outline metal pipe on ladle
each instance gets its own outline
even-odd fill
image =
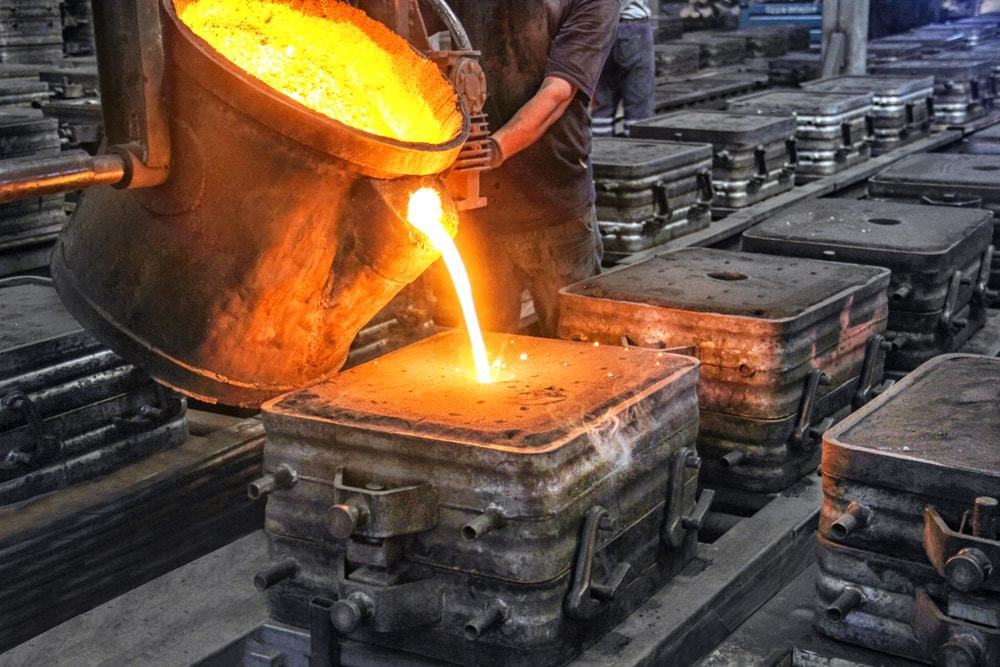
[[[125,159],[120,154],[104,154],[92,156],[83,151],[68,151],[58,155],[20,158],[0,161],[0,204],[25,198],[70,192],[98,185],[119,185],[126,181],[128,172]]]

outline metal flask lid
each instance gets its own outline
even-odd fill
[[[444,189],[437,176],[453,165],[470,131],[470,117],[463,107],[462,131],[444,144],[417,144],[371,135],[314,112],[263,84],[221,56],[180,22],[170,0],[163,0],[162,13],[167,114],[172,146],[171,178],[163,185],[145,190],[96,189],[86,192],[73,220],[66,227],[53,254],[51,272],[67,309],[104,343],[166,384],[202,400],[247,407],[336,373],[343,364],[354,336],[379,310],[437,259],[405,221],[409,194],[421,186]],[[445,216],[458,215],[445,196]]]

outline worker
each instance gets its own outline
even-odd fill
[[[648,0],[624,0],[621,7],[620,20],[614,44],[599,81],[593,123],[594,136],[609,136],[613,134],[615,118],[620,103],[624,109],[624,119],[626,135],[630,125],[654,115],[655,49],[652,16]]]
[[[482,192],[489,200],[488,207],[463,214],[456,242],[468,267],[483,329],[502,332],[516,332],[521,321],[523,293],[529,291],[539,320],[539,334],[554,336],[558,319],[558,291],[565,286],[599,273],[602,250],[594,212],[595,197],[589,159],[591,144],[590,104],[615,34],[621,0],[453,0],[449,2],[481,55],[489,92],[486,110],[493,133],[489,141],[491,170],[482,175]],[[438,297],[450,300],[451,291],[439,288]],[[461,322],[461,318],[453,314],[449,323]]]

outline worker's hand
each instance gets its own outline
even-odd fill
[[[505,157],[501,145],[495,138],[491,136],[486,141],[484,145],[487,149],[488,158],[487,159],[487,165],[488,169],[497,169],[503,164]]]

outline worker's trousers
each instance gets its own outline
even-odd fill
[[[517,332],[521,326],[525,292],[529,293],[538,318],[539,334],[551,337],[556,336],[559,314],[558,292],[562,287],[599,274],[603,250],[595,215],[591,213],[563,222],[529,230],[502,232],[468,224],[461,225],[456,242],[468,268],[483,330],[509,333]],[[442,266],[435,265],[433,276],[438,303],[437,320],[444,324],[458,326],[463,322],[452,287]]]
[[[619,24],[616,40],[598,83],[596,94],[596,105],[593,116],[593,132],[595,136],[610,136],[613,132],[615,115],[620,103],[624,108],[626,132],[631,123],[648,118],[655,113],[654,94],[655,71],[653,23],[649,21],[630,21]]]

